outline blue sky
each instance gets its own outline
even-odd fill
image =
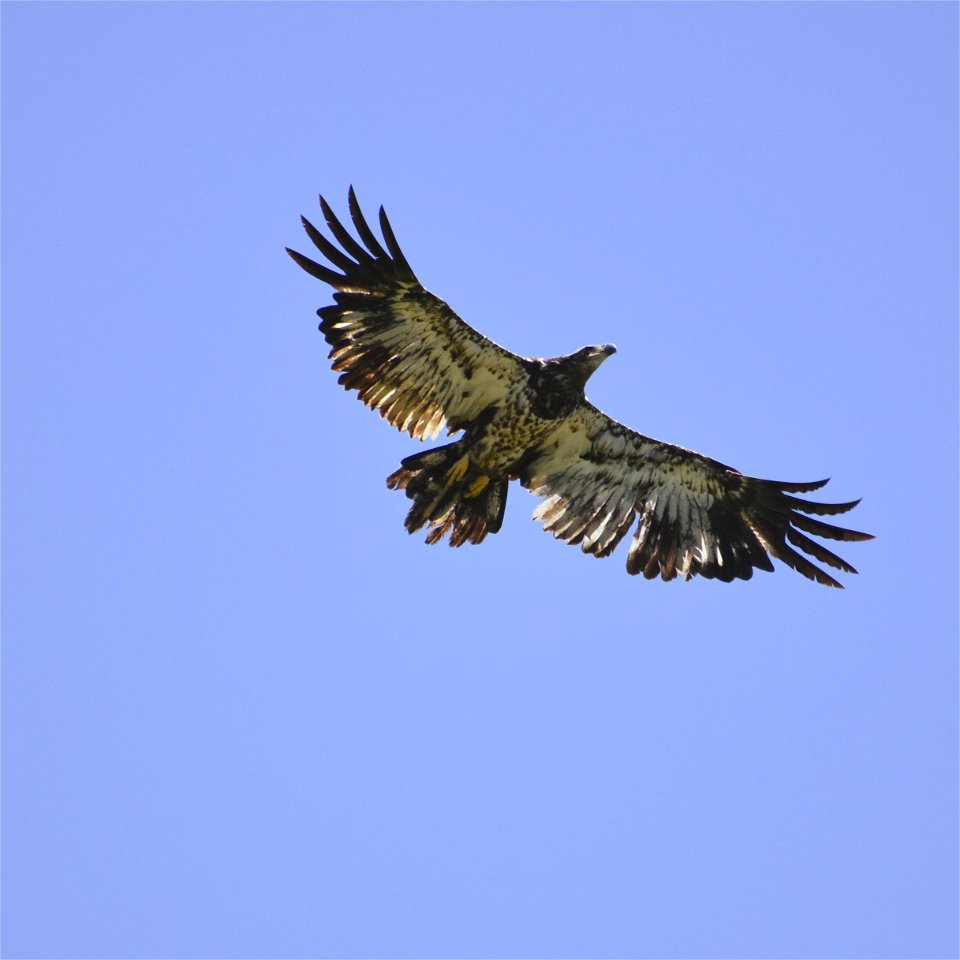
[[[3,4],[3,955],[10,957],[940,957],[957,956],[957,6],[953,4],[347,5]],[[625,547],[601,562],[554,541],[529,520],[536,500],[516,486],[501,533],[475,548],[428,547],[402,529],[407,502],[383,481],[417,447],[336,385],[315,320],[330,293],[287,260],[283,246],[307,247],[297,217],[317,218],[320,190],[342,211],[350,182],[370,212],[383,202],[417,275],[473,325],[520,354],[551,355],[610,340],[620,349],[589,384],[590,399],[620,421],[766,478],[832,479],[828,499],[865,498],[849,520],[878,538],[841,551],[861,572],[831,592],[782,568],[743,584],[647,582],[624,573]]]

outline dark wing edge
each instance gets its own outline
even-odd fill
[[[343,388],[358,391],[359,398],[393,425],[417,439],[435,438],[445,426],[454,433],[499,399],[524,375],[520,359],[462,321],[444,301],[423,289],[400,248],[383,207],[378,212],[383,245],[364,218],[352,185],[348,193],[349,210],[359,241],[347,230],[321,195],[319,203],[334,244],[304,217],[300,219],[309,238],[332,267],[315,261],[287,247],[287,253],[306,272],[334,288],[335,304],[319,309],[320,330],[331,347],[329,358]]]
[[[814,503],[792,495],[821,489],[828,481],[795,483],[756,479],[688,450],[644,437],[585,404],[562,430],[556,444],[531,463],[521,480],[535,495],[545,498],[533,514],[554,536],[598,557],[608,556],[638,519],[627,557],[627,571],[651,579],[659,575],[665,581],[696,576],[724,581],[751,578],[754,569],[773,571],[772,556],[817,583],[842,589],[842,584],[803,554],[833,569],[855,575],[855,568],[806,534],[829,540],[851,542],[872,539],[872,535],[828,524],[815,517],[843,514],[861,502]]]

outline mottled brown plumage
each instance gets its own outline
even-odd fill
[[[406,458],[386,482],[414,501],[405,522],[410,533],[429,525],[427,542],[478,543],[501,528],[509,481],[515,479],[543,499],[534,514],[554,536],[598,557],[608,556],[636,522],[627,557],[627,572],[667,580],[700,576],[727,581],[750,578],[754,569],[773,570],[772,555],[819,584],[842,586],[807,557],[844,572],[855,573],[854,568],[806,534],[839,541],[867,540],[870,535],[830,525],[814,517],[844,513],[859,503],[820,504],[792,496],[821,488],[826,482],[788,483],[755,479],[691,451],[644,437],[598,411],[584,397],[585,381],[615,349],[609,345],[588,346],[571,355],[545,360],[524,358],[507,351],[463,322],[445,302],[423,289],[401,251],[382,207],[378,218],[385,248],[366,222],[351,187],[347,200],[359,241],[342,225],[322,196],[319,201],[326,225],[339,247],[303,218],[308,236],[334,269],[287,249],[301,268],[334,288],[334,304],[317,311],[339,382],[399,429],[418,439],[435,438],[443,429],[464,434],[454,442]]]

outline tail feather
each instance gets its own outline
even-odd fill
[[[405,528],[412,533],[430,524],[426,542],[433,545],[449,534],[449,545],[458,547],[467,542],[480,543],[488,533],[497,533],[501,527],[505,510],[508,481],[485,478],[470,467],[462,440],[403,459],[400,468],[386,479],[389,489],[403,490],[413,503],[405,521]]]

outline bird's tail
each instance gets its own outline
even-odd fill
[[[426,538],[426,543],[436,543],[449,533],[450,546],[459,546],[466,542],[480,543],[488,533],[496,533],[501,528],[506,502],[508,480],[492,479],[475,468],[471,462],[468,449],[462,440],[405,458],[401,463],[401,467],[387,478],[387,486],[392,489],[404,490],[413,503],[404,524],[411,534],[429,523],[431,528]]]

